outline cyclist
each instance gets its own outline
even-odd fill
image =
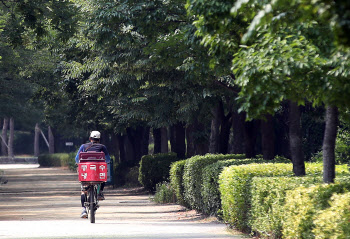
[[[82,152],[104,152],[106,160],[106,163],[110,163],[110,156],[105,145],[101,144],[100,143],[100,139],[101,135],[99,131],[92,131],[89,138],[90,142],[82,145],[81,146],[78,151],[75,160],[78,165],[79,161],[79,153]],[[82,212],[80,217],[83,218],[87,218],[87,213],[86,209],[84,205],[85,201],[85,194],[87,193],[86,188],[82,183],[81,188],[81,198]],[[102,184],[101,182],[100,192],[98,196],[98,200],[104,200],[103,190],[105,185],[104,181]]]

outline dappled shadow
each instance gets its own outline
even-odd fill
[[[80,185],[76,173],[58,168],[37,168],[31,169],[5,170],[5,174],[9,181],[5,186],[0,188],[0,220],[28,220],[37,219],[44,220],[53,218],[58,219],[65,219],[78,218],[81,209],[80,200]],[[174,221],[198,221],[203,220],[203,216],[192,211],[187,211],[184,207],[174,204],[157,204],[149,200],[150,196],[147,191],[140,187],[134,188],[118,188],[114,189],[110,186],[106,186],[105,193],[106,200],[100,202],[100,208],[97,212],[97,217],[112,220],[118,219],[131,220],[144,220],[153,221],[157,220]]]

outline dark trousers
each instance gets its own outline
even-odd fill
[[[84,204],[86,200],[85,193],[82,193],[81,196],[81,204],[83,208],[84,206]],[[102,182],[100,188],[100,192],[101,194],[103,190],[105,185],[105,182]],[[82,184],[81,189],[82,187],[82,191],[86,191],[86,186],[85,188]]]

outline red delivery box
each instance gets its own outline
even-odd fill
[[[93,182],[106,182],[107,180],[107,164],[104,162],[100,162],[89,161],[85,162],[80,162],[78,166],[79,177],[79,181],[84,182],[88,182],[86,181]]]
[[[105,161],[105,154],[102,152],[81,152],[79,155],[79,162],[78,169],[79,177],[79,181],[84,182],[106,182],[107,180],[107,165]]]

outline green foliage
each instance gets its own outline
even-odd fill
[[[233,165],[241,165],[255,163],[267,163],[261,158],[255,158],[251,159],[235,159],[220,161],[209,165],[205,167],[202,173],[202,179],[201,194],[203,202],[203,208],[201,209],[205,214],[219,216],[219,210],[221,210],[221,200],[219,188],[219,182],[218,182],[220,174],[224,168]],[[277,157],[270,163],[287,163],[291,160],[280,157]]]
[[[249,225],[252,231],[263,238],[282,238],[282,221],[284,217],[284,207],[287,190],[293,190],[298,187],[302,186],[306,187],[313,184],[318,184],[322,183],[322,177],[307,176],[307,177],[294,177],[256,177],[252,179],[251,186],[251,193],[252,197],[251,202],[251,207]]]
[[[127,168],[124,179],[125,180],[125,184],[122,186],[129,187],[138,187],[140,186],[140,182],[138,181],[139,173],[139,166],[133,166],[135,167]]]
[[[253,177],[293,176],[292,168],[292,164],[286,164],[276,163],[274,164],[253,164],[237,166],[231,166],[224,169],[219,177],[219,188],[222,202],[223,218],[226,221],[231,225],[241,230],[245,231],[249,231],[249,214],[251,207],[251,201],[252,197],[251,192],[251,182]],[[306,175],[321,176],[322,174],[323,165],[314,163],[306,163]],[[340,165],[335,168],[338,175],[348,175],[349,171],[346,165]]]
[[[137,166],[135,162],[127,161],[126,162],[118,163],[118,162],[114,164],[114,182],[116,186],[121,187],[126,185],[131,186],[140,185],[138,181],[139,173],[139,166],[138,164]]]
[[[307,96],[310,100],[314,100],[314,92],[320,84],[319,76],[326,61],[321,57],[319,48],[310,40],[304,36],[319,26],[311,24],[304,24],[295,29],[291,27],[285,29],[281,29],[272,34],[266,31],[261,30],[254,44],[246,46],[241,46],[240,50],[234,55],[233,64],[232,68],[237,80],[231,83],[241,87],[238,98],[242,103],[241,109],[248,112],[249,117],[255,118],[267,113],[274,114],[278,109],[284,100],[291,100],[303,105]],[[305,32],[305,35],[299,35],[296,31]]]
[[[336,140],[335,153],[335,159],[337,164],[339,164],[350,163],[350,134],[348,130],[340,129],[338,132]],[[323,153],[321,150],[312,156],[312,161],[315,162],[322,162],[323,158]]]
[[[283,0],[270,0],[266,1],[252,0],[239,0],[235,2],[234,6],[230,11],[235,14],[242,13],[251,18],[251,23],[243,38],[245,41],[252,37],[261,26],[271,25],[272,30],[277,25],[285,25],[293,22],[297,24],[310,20],[322,22],[328,25],[336,37],[336,42],[341,45],[350,46],[350,39],[346,33],[349,32],[350,26],[349,22],[350,6],[347,1],[336,1],[336,2],[324,0],[313,0],[315,1],[307,0],[297,0],[293,1]]]
[[[316,235],[316,238],[323,239],[344,239],[349,238],[350,232],[350,207],[349,209],[350,201],[350,192],[343,194],[334,194],[331,199],[330,203],[330,207],[320,212],[317,217],[314,221],[315,226],[313,230],[313,234]]]
[[[212,154],[208,154],[204,156],[198,155],[191,158],[187,159],[184,167],[184,171],[183,180],[185,200],[188,205],[193,209],[200,210],[203,208],[203,203],[201,194],[202,176],[203,169],[208,165],[212,164],[220,160],[225,160],[229,159],[238,158],[237,159],[246,157],[243,155],[226,155],[218,154],[216,155]]]
[[[251,207],[251,196],[250,191],[251,181],[254,176],[292,176],[292,164],[249,164],[251,165],[231,166],[224,169],[219,178],[219,187],[222,203],[223,219],[231,225],[234,226],[240,230],[247,231],[249,230],[248,222],[249,220],[249,211]]]
[[[336,163],[341,164],[348,163],[349,165],[350,161],[350,133],[348,130],[344,130],[340,129],[338,132],[336,140],[335,154],[336,158]]]
[[[343,182],[331,184],[325,184],[313,186],[308,188],[302,187],[296,190],[290,191],[287,193],[286,202],[284,210],[285,215],[283,222],[283,234],[284,238],[303,238],[307,239],[311,238],[315,238],[316,235],[312,232],[315,227],[314,220],[318,217],[320,212],[330,207],[329,201],[334,193],[341,194],[350,191],[350,182],[348,179],[347,182]]]
[[[178,203],[181,205],[188,207],[188,206],[185,201],[183,179],[184,172],[184,168],[186,163],[186,160],[181,160],[171,164],[170,173],[170,184],[174,191],[176,196],[177,202]]]
[[[75,163],[75,154],[73,153],[68,154],[66,153],[58,153],[54,154],[43,154],[39,155],[38,159],[38,163],[39,163],[41,167],[68,167],[73,170],[77,169],[76,168]]]
[[[143,156],[140,162],[139,175],[139,182],[148,190],[153,191],[156,189],[156,185],[161,182],[169,180],[169,174],[170,168],[170,164],[178,160],[176,153],[168,153],[166,154],[161,154],[147,155]]]
[[[155,202],[164,204],[165,203],[175,203],[176,201],[176,196],[173,188],[172,188],[170,183],[166,182],[161,182],[163,183],[158,183],[156,186],[156,192],[153,199]]]
[[[1,37],[7,41],[10,44],[14,46],[19,46],[31,43],[35,43],[39,45],[37,40],[45,40],[48,38],[55,36],[57,40],[61,40],[65,41],[74,34],[78,26],[77,22],[79,17],[72,1],[56,1],[35,0],[31,1],[2,1],[0,4],[0,8],[1,16],[0,21],[2,26]]]

